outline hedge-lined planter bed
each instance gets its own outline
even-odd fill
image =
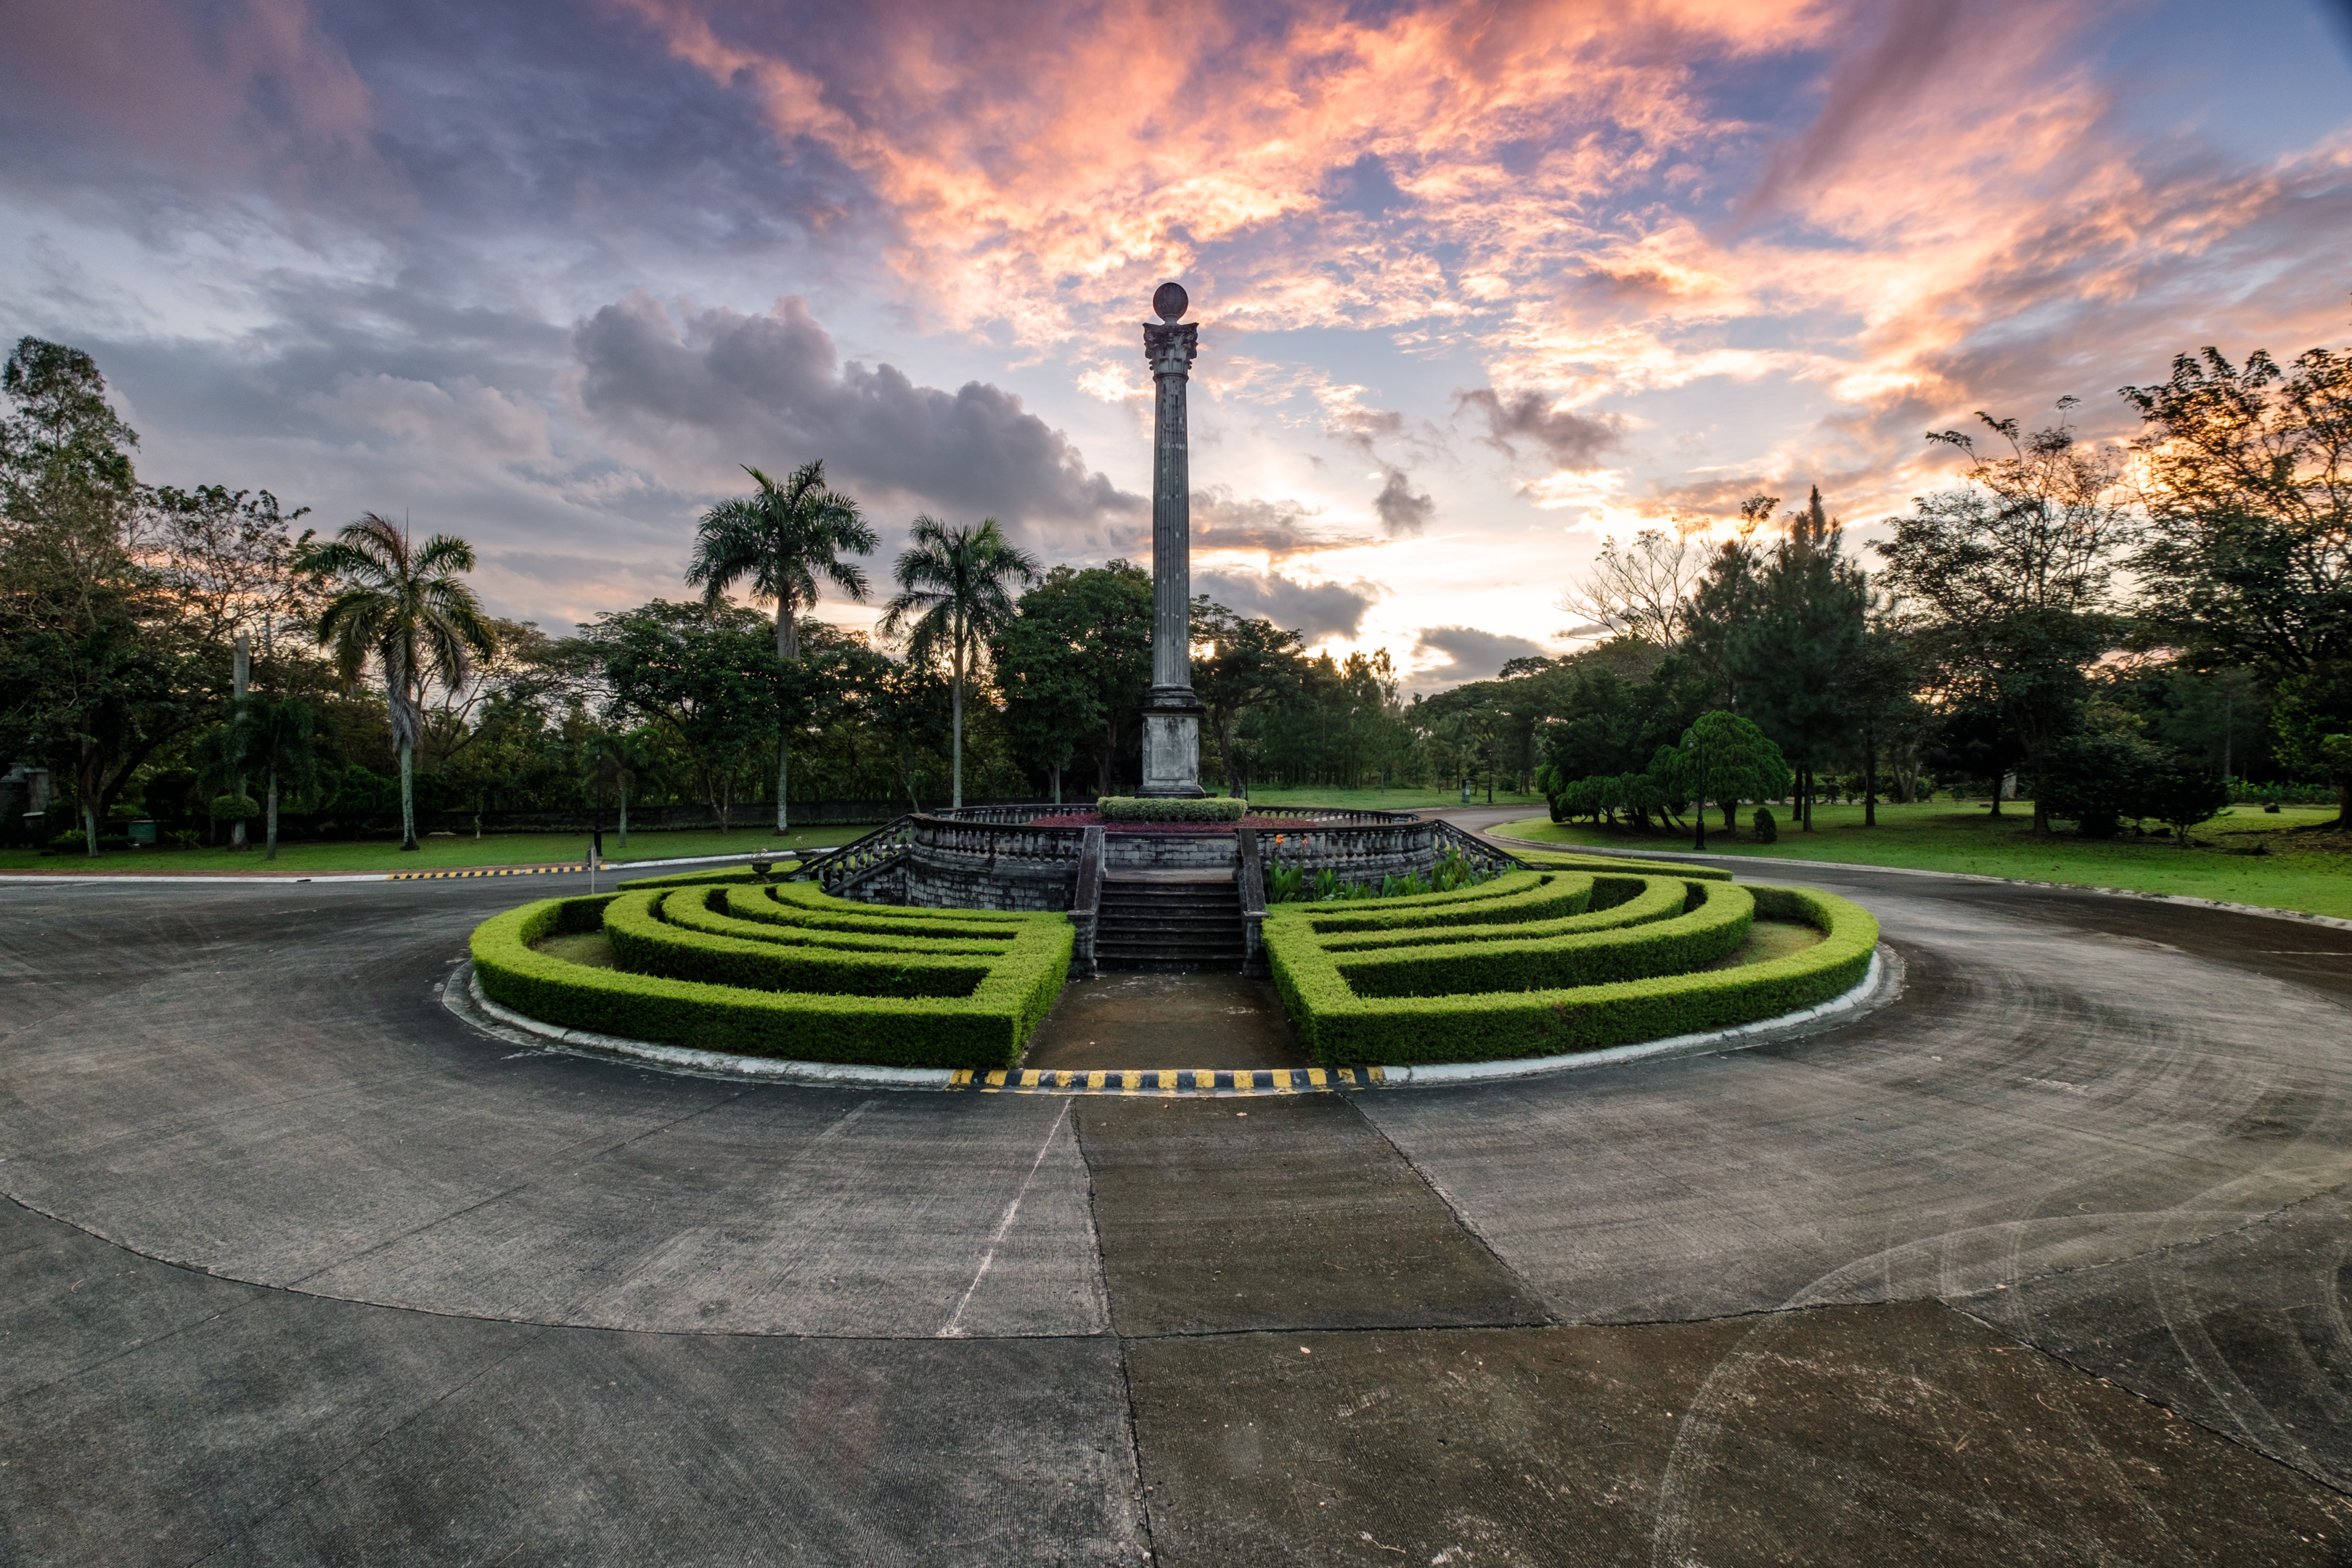
[[[1104,824],[1160,823],[1239,823],[1248,815],[1249,802],[1236,796],[1169,797],[1101,796],[1094,804],[1095,816]]]
[[[793,930],[741,923],[751,935],[720,934],[661,918],[667,900],[683,900],[680,911],[712,920],[705,889],[693,884],[533,903],[485,921],[471,937],[474,973],[486,998],[553,1026],[716,1052],[804,1061],[983,1070],[1012,1066],[1065,982],[1075,933],[1066,916],[966,911],[1013,933],[1001,943],[966,937],[962,945],[997,947],[994,953],[820,950],[793,941]],[[553,934],[603,930],[622,968],[595,969],[538,952],[530,945]],[[796,886],[772,890],[811,914],[825,917],[863,909]]]
[[[1530,848],[1517,841],[1512,841],[1514,857],[1530,865],[1547,868],[1590,871],[1593,873],[1673,877],[1685,879],[1731,881],[1734,873],[1724,868],[1689,864]]]
[[[1612,898],[1599,907],[1548,920],[1385,929],[1375,931],[1321,935],[1320,943],[1326,952],[1337,954],[1439,943],[1528,941],[1582,931],[1616,929],[1667,920],[1688,912],[1693,899],[1688,886],[1668,879],[1623,879],[1615,880],[1632,883],[1633,895],[1620,901]]]
[[[1432,928],[1428,946],[1347,955],[1328,950],[1309,906],[1272,908],[1265,922],[1265,942],[1277,988],[1309,1050],[1324,1067],[1401,1066],[1549,1057],[1749,1024],[1823,1004],[1855,986],[1866,973],[1879,935],[1875,920],[1856,904],[1809,889],[1747,887],[1715,879],[1688,879],[1679,868],[1674,875],[1654,878],[1621,908],[1662,916],[1613,929],[1570,930],[1530,941],[1464,942],[1453,929]],[[1811,924],[1824,933],[1822,942],[1785,958],[1723,970],[1697,969],[1733,952],[1758,917]]]
[[[1539,921],[1590,909],[1596,895],[1593,878],[1513,870],[1475,885],[1450,890],[1370,900],[1358,903],[1285,903],[1285,918],[1297,918],[1297,910],[1313,911],[1306,917],[1317,934],[1417,930],[1437,925],[1498,923],[1517,920]]]

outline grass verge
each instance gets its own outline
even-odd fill
[[[26,850],[0,851],[0,870],[37,871],[45,874],[256,874],[300,876],[583,863],[590,845],[585,834],[514,834],[427,837],[416,852],[402,852],[394,840],[281,844],[276,861],[266,861],[258,846],[239,853],[224,848],[107,850],[93,858],[73,850],[48,856]],[[621,849],[613,832],[605,834],[605,860],[615,866],[661,859],[750,853],[759,849],[817,848],[846,843],[872,829],[863,825],[824,826],[780,836],[771,828],[632,833],[628,848]]]
[[[2000,818],[1988,816],[1983,805],[1939,802],[1916,805],[1881,805],[1877,828],[1864,828],[1859,805],[1816,806],[1816,832],[1807,834],[1783,826],[1776,844],[1759,845],[1745,826],[1735,839],[1709,824],[1708,853],[1916,868],[2143,891],[2352,918],[2352,836],[2311,830],[2333,819],[2332,810],[2286,808],[2274,816],[2242,806],[2196,829],[2188,848],[2159,838],[2090,840],[2065,830],[2039,837],[2031,833],[2028,809],[2009,802]],[[1689,849],[1692,838],[1683,834],[1645,836],[1583,824],[1559,826],[1538,816],[1493,829],[1501,837],[1636,856],[1647,849]]]

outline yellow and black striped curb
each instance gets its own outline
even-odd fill
[[[504,877],[587,872],[586,862],[520,868],[458,869],[390,873],[385,880],[440,879],[486,877]],[[626,868],[624,865],[605,862],[600,864],[599,870],[605,871]]]
[[[949,1088],[992,1093],[1090,1093],[1129,1095],[1214,1094],[1219,1095],[1298,1094],[1380,1086],[1386,1080],[1382,1068],[1315,1068],[1237,1069],[1040,1069],[954,1070]]]

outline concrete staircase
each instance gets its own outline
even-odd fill
[[[1241,970],[1246,952],[1240,889],[1231,876],[1208,879],[1159,875],[1104,878],[1093,952],[1102,969],[1161,972]]]

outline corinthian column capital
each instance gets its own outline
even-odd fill
[[[1188,377],[1190,366],[1197,356],[1197,323],[1164,324],[1145,323],[1144,328],[1147,358],[1155,376]]]

